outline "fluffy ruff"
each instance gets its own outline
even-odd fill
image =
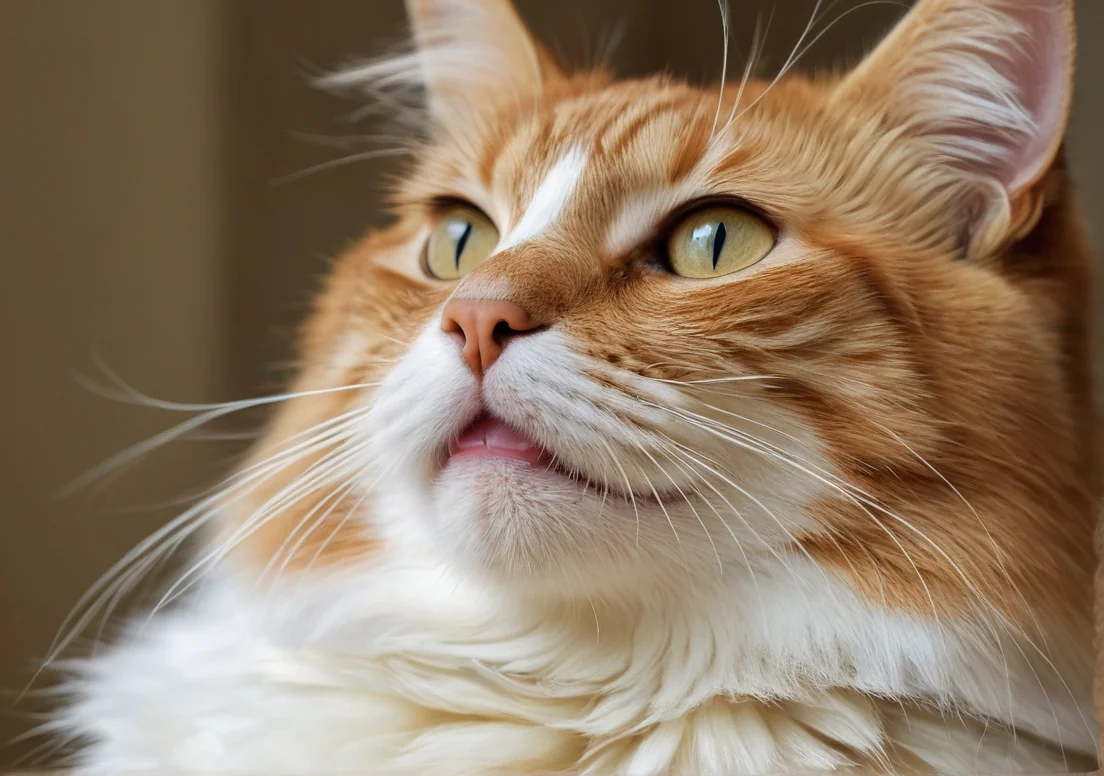
[[[869,611],[841,587],[818,601],[807,596],[809,582],[826,589],[823,577],[790,575],[794,588],[757,603],[775,616],[758,620],[772,637],[752,620],[742,626],[709,606],[659,599],[630,611],[586,603],[538,608],[513,603],[452,576],[444,566],[393,563],[366,576],[340,575],[262,596],[228,578],[214,579],[202,595],[154,621],[139,623],[123,647],[74,668],[70,688],[79,698],[57,722],[66,732],[95,742],[82,751],[76,772],[85,776],[143,770],[297,773],[339,772],[467,774],[483,773],[768,773],[856,766],[869,772],[1046,773],[1089,770],[1092,760],[1070,755],[1028,733],[904,698],[902,689],[938,683],[980,693],[998,668],[965,647],[950,651],[919,624]],[[1087,726],[1055,719],[1073,745],[1092,746]]]

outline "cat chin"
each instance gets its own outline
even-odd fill
[[[662,504],[655,498],[627,497],[566,476],[556,471],[507,460],[481,460],[447,465],[433,483],[427,528],[435,544],[462,570],[493,582],[501,589],[532,597],[570,598],[594,595],[629,600],[686,583],[688,574],[706,581],[717,581],[719,557],[708,537],[692,529],[699,524],[687,502]]]
[[[449,465],[442,470],[433,489],[433,518],[443,544],[464,565],[476,570],[509,577],[542,578],[557,577],[570,568],[578,569],[596,544],[609,543],[615,534],[616,509],[602,510],[602,497],[586,485],[551,470],[515,461],[484,460]]]

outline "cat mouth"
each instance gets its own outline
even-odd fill
[[[553,469],[553,456],[537,443],[504,421],[484,412],[449,442],[446,465],[462,462],[484,460],[499,460],[516,461],[527,464],[535,468]]]
[[[500,418],[484,411],[449,441],[441,470],[454,466],[475,465],[482,463],[513,463],[573,482],[581,489],[605,494],[610,497],[632,502],[665,502],[675,497],[684,498],[681,494],[651,491],[645,492],[631,492],[621,487],[588,477],[586,473],[564,465],[555,454],[527,435]]]

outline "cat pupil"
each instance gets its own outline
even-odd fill
[[[466,222],[462,232],[457,240],[455,255],[455,265],[457,270],[459,270],[461,258],[465,247],[473,229],[472,222]]]
[[[723,223],[718,223],[714,235],[712,254],[712,259],[713,269],[715,270],[725,242],[727,234],[726,228]]]

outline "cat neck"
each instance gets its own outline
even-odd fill
[[[789,706],[806,709],[876,709],[883,702],[981,719],[1089,752],[1093,741],[1087,665],[1054,665],[1037,646],[995,623],[990,630],[868,606],[833,576],[802,557],[759,562],[755,578],[733,576],[695,585],[680,594],[650,594],[635,600],[520,598],[510,588],[458,575],[451,565],[422,555],[418,560],[390,557],[370,571],[335,572],[324,579],[288,583],[288,590],[265,593],[261,606],[252,606],[276,648],[276,664],[336,683],[373,675],[383,663],[401,691],[430,708],[473,712],[531,706],[534,720],[549,715],[566,718],[589,736],[610,736],[691,716],[715,701]]]

